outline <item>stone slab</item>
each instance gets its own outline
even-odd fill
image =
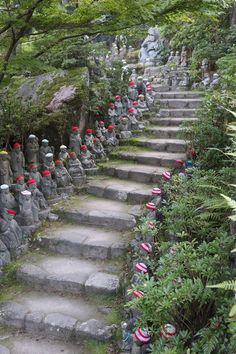
[[[157,98],[162,99],[186,99],[199,98],[203,96],[204,94],[204,92],[202,91],[169,91],[167,92],[162,92],[157,94]]]
[[[81,196],[76,198],[73,203],[73,207],[63,207],[57,210],[57,212],[61,217],[76,223],[94,225],[120,231],[131,229],[136,225],[136,219],[132,214],[130,205],[126,205],[126,204],[119,201],[110,200],[102,198],[98,198],[91,196],[85,195],[87,196]]]
[[[194,117],[196,113],[196,109],[165,109],[161,108],[159,112],[160,117]]]
[[[100,197],[104,197],[110,199],[123,201],[132,204],[143,204],[149,202],[152,198],[151,194],[152,186],[147,184],[139,183],[132,181],[121,181],[120,179],[114,178],[102,177],[93,181],[89,182],[88,187],[88,192],[95,195]]]
[[[133,160],[138,162],[139,163],[144,164],[163,167],[173,167],[175,164],[175,160],[178,159],[186,160],[186,155],[181,153],[177,153],[159,152],[149,151],[151,152],[123,152],[119,154],[119,158],[121,158],[127,160]]]
[[[101,272],[97,272],[97,273],[91,275],[86,282],[85,285],[86,292],[89,294],[92,292],[94,293],[109,294],[113,294],[118,292],[120,285],[118,276],[105,273]]]
[[[173,138],[174,139],[178,139],[180,133],[182,129],[179,127],[151,127],[146,129],[147,131],[148,132],[156,136],[157,136],[162,139],[166,138],[169,139]]]
[[[46,246],[50,251],[57,252],[61,254],[68,255],[75,257],[79,257],[97,259],[109,259],[115,256],[117,257],[122,255],[125,251],[127,242],[120,232],[107,230],[95,227],[83,225],[70,225],[68,226],[60,227],[60,229],[52,230],[48,230],[45,235],[40,237],[39,240],[40,244]]]
[[[44,258],[39,260],[34,263],[27,263],[23,265],[17,270],[16,275],[18,280],[22,280],[37,288],[38,288],[53,292],[73,294],[77,295],[85,292],[85,283],[91,275],[101,271],[105,272],[110,268],[105,264],[64,256],[45,256]]]
[[[184,117],[180,118],[175,118],[171,117],[161,118],[158,117],[150,119],[151,124],[153,125],[166,126],[179,126],[184,123],[186,123],[190,124],[195,122],[199,119],[195,118],[186,118]]]
[[[109,326],[107,325],[102,321],[96,320],[97,319],[92,319],[88,321],[77,325],[75,330],[76,336],[78,340],[82,338],[92,338],[96,340],[105,341],[109,340],[113,337],[116,330],[116,326],[114,325]]]
[[[139,139],[136,143],[136,145],[150,148],[156,151],[162,151],[180,153],[184,153],[186,150],[186,146],[187,142],[183,140],[179,139],[147,139],[141,138],[143,139]]]
[[[107,166],[103,166],[103,172],[111,176],[119,177],[121,179],[126,179],[138,182],[145,183],[159,183],[161,179],[161,175],[166,169],[161,167],[157,167],[151,166],[132,163],[129,163],[125,164],[120,164],[118,165],[114,164],[114,166],[110,165],[106,167]]]
[[[165,108],[184,109],[186,108],[191,109],[197,109],[200,105],[202,103],[202,99],[197,98],[193,99],[194,98],[175,99],[177,98],[173,99],[167,98],[169,99],[160,99],[159,101],[161,108]]]

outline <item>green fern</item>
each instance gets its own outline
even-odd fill
[[[236,280],[231,280],[233,281],[225,281],[221,283],[214,285],[209,285],[206,287],[211,288],[217,288],[221,289],[228,290],[236,291]]]

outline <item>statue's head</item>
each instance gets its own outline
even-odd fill
[[[56,168],[60,168],[63,167],[63,164],[61,160],[56,160],[55,163]]]
[[[47,180],[51,180],[51,172],[48,170],[44,170],[42,173],[43,178]]]
[[[28,138],[28,140],[31,144],[32,143],[36,141],[36,136],[34,134],[30,134]]]
[[[72,134],[78,135],[77,134],[79,133],[79,126],[72,126],[71,129]]]
[[[86,131],[86,134],[89,136],[91,136],[93,132],[94,131],[90,128],[89,127]]]
[[[99,121],[98,124],[99,127],[103,128],[105,126],[104,121]]]
[[[94,138],[93,141],[94,145],[97,146],[95,145],[100,145],[100,142],[98,138]]]
[[[14,142],[13,149],[17,154],[21,151],[21,144],[17,142],[15,144]]]
[[[144,81],[143,80],[143,77],[141,76],[140,76],[136,79],[140,82]]]
[[[128,108],[128,111],[129,115],[133,115],[134,113],[134,109],[135,108],[132,107]]]
[[[123,116],[120,118],[121,124],[126,125],[128,122],[128,117],[127,116]]]
[[[52,153],[48,153],[45,155],[45,159],[46,157],[47,162],[53,162],[53,154]]]
[[[71,159],[74,160],[77,158],[76,153],[74,152],[70,152],[69,154]]]
[[[158,39],[159,35],[159,32],[157,28],[153,27],[151,27],[150,29],[149,27],[148,34],[150,37],[153,37],[153,41],[157,39]]]
[[[29,190],[30,191],[34,191],[37,187],[37,181],[33,179],[29,179],[27,182],[27,186]]]
[[[108,128],[107,128],[109,133],[112,133],[114,130],[114,126],[113,125],[109,125]]]
[[[38,168],[36,164],[33,163],[29,165],[29,170],[34,173],[36,173],[38,170]]]
[[[19,185],[23,185],[25,183],[24,176],[22,175],[18,175],[16,178],[16,183]]]
[[[9,221],[13,220],[16,214],[16,211],[12,209],[7,209],[6,212],[6,216]]]
[[[144,101],[144,97],[145,99],[144,95],[140,94],[139,96],[138,94],[138,97],[140,101]]]
[[[30,201],[31,199],[31,195],[32,195],[30,191],[26,190],[25,190],[21,192],[21,196],[24,201]]]
[[[60,150],[62,153],[66,153],[67,151],[67,146],[63,145],[60,146]]]
[[[42,146],[47,147],[49,145],[49,141],[47,139],[43,139],[42,142]]]
[[[0,159],[4,161],[6,161],[9,157],[8,153],[6,152],[8,151],[2,150],[0,152]]]
[[[116,108],[115,107],[114,103],[112,102],[109,103],[109,108],[112,109]]]
[[[81,152],[84,153],[88,152],[87,151],[87,146],[85,145],[81,145],[80,149],[81,147]]]
[[[3,184],[0,186],[1,194],[5,195],[9,194],[10,190],[9,191],[9,186],[7,184]]]
[[[121,101],[121,96],[120,95],[116,95],[115,98],[116,101],[119,102]]]

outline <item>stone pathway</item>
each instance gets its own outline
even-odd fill
[[[160,112],[156,114],[157,106],[154,107],[145,135],[134,140],[130,146],[123,147],[112,155],[116,160],[103,164],[101,170],[102,174],[88,181],[86,194],[74,197],[68,202],[58,208],[57,212],[64,221],[51,229],[47,229],[39,239],[42,254],[33,255],[17,269],[16,275],[18,280],[29,285],[24,292],[9,301],[0,304],[0,323],[9,327],[0,334],[0,354],[57,354],[61,352],[68,354],[91,354],[96,353],[97,344],[89,349],[84,347],[83,338],[88,346],[89,340],[110,341],[115,334],[115,326],[111,322],[111,304],[115,303],[120,296],[123,264],[122,256],[127,248],[130,238],[129,233],[136,224],[136,220],[141,214],[143,205],[152,199],[151,189],[158,186],[162,172],[172,167],[176,159],[185,159],[186,142],[179,138],[180,126],[183,121],[194,121],[195,111],[202,99],[199,92],[156,92],[156,104],[160,104]]]

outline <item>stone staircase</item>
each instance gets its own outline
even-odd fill
[[[173,167],[176,159],[185,159],[186,142],[178,137],[183,121],[194,121],[196,109],[201,102],[201,94],[197,92],[156,92],[156,104],[160,105],[160,110],[156,115],[157,105],[153,110],[150,120],[151,125],[146,128],[144,136],[133,139],[132,144],[122,147],[112,155],[113,160],[101,166],[101,174],[88,180],[87,193],[72,198],[69,202],[65,202],[55,210],[62,220],[45,229],[38,238],[40,252],[29,255],[17,269],[16,274],[18,281],[27,285],[24,290],[8,301],[0,303],[0,324],[7,326],[0,337],[0,354],[57,354],[61,352],[68,354],[92,354],[97,352],[85,346],[92,340],[111,343],[116,328],[111,319],[111,313],[121,293],[122,274],[124,262],[122,258],[130,240],[129,232],[133,229],[145,203],[152,199],[151,191],[153,187],[157,187],[163,172]]]

